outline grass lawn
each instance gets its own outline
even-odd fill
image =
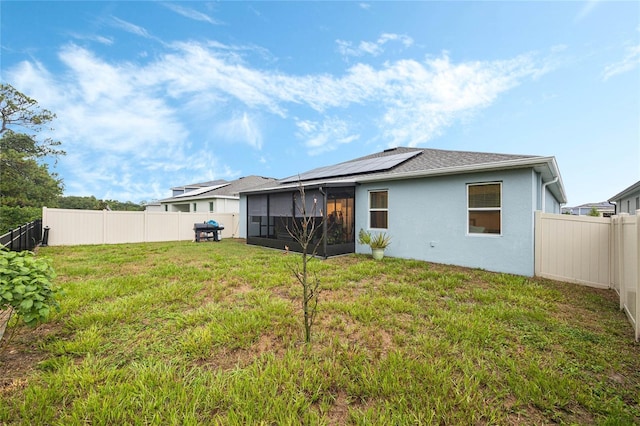
[[[171,243],[41,248],[38,255],[51,257],[66,295],[60,300],[62,310],[35,331],[23,327],[0,357],[0,424],[56,425],[153,424],[161,425],[234,424],[551,424],[640,424],[640,345],[634,342],[632,328],[619,308],[615,292],[549,281],[392,258],[374,262],[369,256],[354,255],[311,262],[323,288],[311,345],[303,344],[301,289],[290,269],[300,256],[249,246],[232,239],[216,243]]]

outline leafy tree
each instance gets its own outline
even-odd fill
[[[114,200],[105,200],[102,202],[112,210],[117,211],[144,211],[144,205],[135,203],[129,201],[125,202],[122,202]]]
[[[55,114],[39,107],[36,101],[21,93],[8,84],[0,84],[0,114],[1,120],[0,137],[0,234],[36,218],[40,217],[40,208],[46,205],[54,207],[63,189],[62,179],[55,173],[50,172],[48,166],[42,160],[47,157],[55,157],[66,154],[58,148],[61,143],[50,138],[39,140],[35,137],[46,124],[55,118]],[[17,132],[13,129],[30,131],[34,134]]]
[[[98,199],[94,196],[65,196],[63,197],[59,197],[58,202],[58,207],[66,209],[97,210],[101,210],[108,209],[116,211],[141,211],[145,209],[143,205],[134,203],[129,201],[125,202],[121,202],[116,200],[102,200]]]
[[[58,198],[58,207],[65,209],[93,210],[103,210],[105,207],[103,203],[94,196],[64,196]]]

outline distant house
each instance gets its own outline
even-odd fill
[[[603,202],[583,204],[578,206],[572,207],[562,207],[562,214],[581,215],[589,215],[594,208],[598,213],[600,217],[609,217],[615,214],[615,205],[607,201],[603,201]]]
[[[282,249],[297,249],[286,229],[301,218],[295,207],[299,202],[299,184],[305,188],[307,208],[319,221],[324,217],[323,239],[318,252],[322,257],[346,253],[368,253],[368,247],[355,244],[359,229],[388,233],[393,239],[387,251],[388,255],[532,276],[534,272],[534,211],[559,213],[566,197],[555,157],[517,155],[410,148],[395,148],[335,165],[316,169],[240,193],[240,236],[248,239],[246,243]]]
[[[239,192],[275,182],[275,179],[258,176],[248,176],[232,181],[218,180],[175,187],[171,188],[173,194],[172,197],[147,204],[147,210],[152,211],[181,212],[239,213]]]
[[[639,181],[609,199],[610,202],[615,203],[616,207],[616,214],[623,213],[627,213],[634,216],[639,209],[640,211],[640,181]]]

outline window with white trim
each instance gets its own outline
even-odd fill
[[[467,184],[468,214],[468,226],[467,230],[468,234],[482,234],[501,235],[501,188],[502,184],[498,182],[487,183]]]
[[[209,212],[213,213],[214,211],[214,203],[215,202],[211,201],[209,203]]]
[[[380,191],[369,191],[369,228],[376,229],[388,229],[388,190],[382,190]]]

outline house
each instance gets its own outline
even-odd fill
[[[615,205],[607,201],[595,203],[588,203],[573,207],[562,207],[562,214],[579,215],[589,215],[592,211],[593,208],[598,212],[598,216],[603,217],[609,217],[615,214]]]
[[[609,199],[609,201],[616,205],[616,214],[625,213],[632,215],[637,214],[637,210],[640,210],[640,181],[639,181]]]
[[[276,179],[257,176],[246,176],[233,181],[217,180],[175,187],[171,188],[172,192],[172,197],[149,203],[146,207],[148,211],[186,212],[231,213],[239,213],[239,192],[270,183],[274,183]]]
[[[356,244],[358,229],[388,233],[393,238],[386,255],[532,276],[534,272],[534,211],[559,213],[566,197],[555,157],[468,152],[413,148],[394,148],[338,164],[319,168],[240,193],[240,236],[247,239],[247,243],[281,249],[297,249],[287,230],[299,219],[300,185],[304,188],[307,212],[312,212],[318,224],[323,222],[322,231],[325,237],[318,248],[318,255],[327,256],[349,253],[368,253],[368,247]]]

